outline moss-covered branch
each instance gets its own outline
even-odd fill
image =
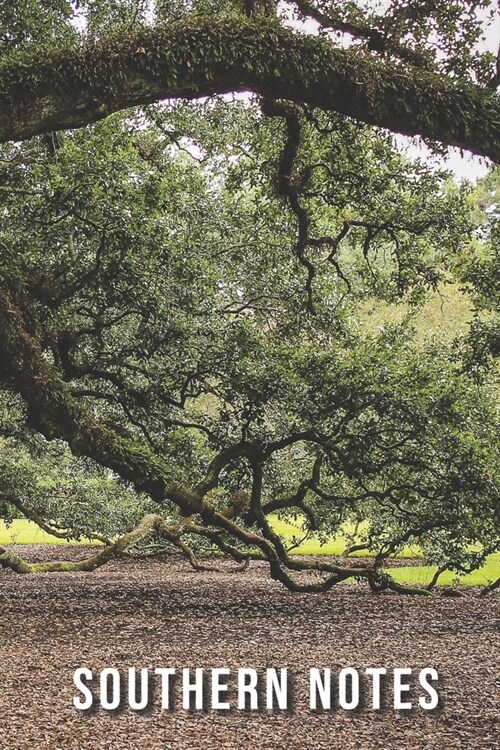
[[[121,537],[112,544],[102,548],[94,555],[79,561],[56,561],[41,563],[30,563],[13,552],[0,547],[0,567],[9,568],[20,574],[56,572],[89,572],[95,570],[124,553],[129,546],[138,542],[152,532],[163,520],[159,515],[151,514],[144,517],[140,523],[135,529]]]
[[[92,556],[76,561],[55,561],[40,563],[30,563],[12,551],[0,547],[0,567],[8,568],[19,574],[63,572],[91,572],[101,567],[114,559],[124,555],[129,548],[137,544],[154,532],[166,539],[170,544],[179,549],[196,571],[215,571],[214,567],[202,564],[197,558],[193,551],[181,538],[184,530],[182,526],[169,526],[159,514],[147,514],[134,529],[107,546],[102,548]]]
[[[197,18],[63,49],[25,51],[6,60],[0,65],[0,141],[23,139],[52,130],[80,127],[121,109],[174,97],[194,98],[217,93],[253,91],[266,97],[281,98],[337,112],[407,135],[420,135],[499,160],[500,155],[499,131],[500,113],[498,96],[472,85],[464,86],[445,78],[413,68],[384,63],[368,54],[334,48],[328,40],[299,34],[281,27],[275,19],[211,19]]]
[[[20,280],[4,277],[0,274],[3,285],[0,296],[0,378],[14,387],[27,403],[30,425],[49,439],[58,438],[66,441],[75,455],[86,455],[133,483],[138,490],[148,493],[153,500],[160,503],[168,499],[174,503],[185,513],[199,512],[203,506],[203,497],[170,481],[170,474],[168,466],[143,445],[121,437],[98,421],[71,395],[68,387],[59,377],[44,356],[33,329],[37,323],[30,319],[28,308],[29,302],[23,300],[23,286]]]

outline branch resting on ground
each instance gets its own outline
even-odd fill
[[[148,514],[141,521],[137,527],[111,544],[99,550],[96,554],[79,561],[58,561],[39,563],[30,563],[18,555],[4,548],[0,548],[0,567],[9,568],[19,574],[61,572],[88,572],[96,570],[112,560],[124,555],[129,547],[139,542],[154,532],[156,532],[162,536],[169,542],[180,549],[195,570],[215,570],[215,568],[201,564],[189,546],[179,539],[183,526],[169,527],[161,516],[156,514]]]

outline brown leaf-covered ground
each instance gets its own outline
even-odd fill
[[[487,750],[500,747],[498,731],[498,594],[480,600],[472,589],[461,599],[370,595],[362,585],[342,585],[323,595],[292,595],[270,579],[265,566],[253,562],[247,571],[237,574],[230,563],[222,563],[222,573],[194,573],[182,559],[119,562],[93,573],[23,576],[0,570],[0,750],[179,749],[275,750],[282,747],[291,750],[428,750]],[[110,713],[100,708],[88,714],[73,708],[73,670],[84,665],[97,672],[105,667],[205,667],[287,667],[294,680],[293,706],[285,713],[277,711],[188,712],[180,708],[163,713],[156,702],[149,711],[140,714],[127,709]],[[439,672],[440,709],[430,712],[417,708],[410,712],[394,711],[391,690],[381,712],[367,706],[357,711],[310,712],[308,701],[308,674],[310,666],[336,670],[343,666],[363,668],[371,666],[423,668],[431,665]],[[29,559],[58,559],[62,548],[22,548]],[[64,554],[79,555],[82,551],[74,548]]]

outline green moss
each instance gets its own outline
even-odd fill
[[[31,569],[31,573],[39,573],[54,572],[55,563],[34,563],[30,565]],[[57,572],[73,572],[78,569],[74,562],[57,562]]]
[[[383,64],[370,56],[336,48],[326,39],[298,34],[279,25],[277,19],[261,18],[250,20],[230,18],[196,17],[126,35],[121,34],[82,45],[52,50],[40,47],[10,56],[0,64],[0,107],[6,111],[5,131],[14,127],[16,119],[27,119],[19,125],[24,137],[57,127],[73,127],[94,121],[113,111],[167,97],[251,89],[256,92],[341,112],[366,122],[409,134],[419,134],[494,157],[498,152],[497,134],[498,102],[492,95],[473,86],[458,85],[454,80],[415,70],[410,75],[407,67]]]

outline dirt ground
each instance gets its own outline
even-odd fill
[[[94,573],[23,576],[0,570],[0,750],[88,750],[93,749],[168,750],[173,749],[286,750],[487,750],[500,747],[498,701],[499,594],[480,600],[476,591],[468,590],[463,598],[406,597],[390,594],[372,595],[361,585],[342,585],[323,595],[292,595],[270,579],[265,566],[254,563],[244,573],[234,573],[232,564],[224,562],[220,573],[194,573],[183,560],[119,561]],[[74,708],[73,670],[85,666],[97,673],[109,666],[125,672],[130,667],[212,668],[217,667],[288,668],[293,684],[293,698],[287,711],[213,711],[161,710],[158,697],[148,711],[138,713],[131,710],[80,712]],[[370,702],[358,711],[312,712],[309,708],[309,668],[331,668],[334,673],[347,665],[363,671],[367,667],[411,667],[416,671],[432,665],[439,673],[440,708],[433,710],[394,711],[390,690],[380,711],[373,711]],[[58,559],[62,548],[22,548],[30,559]],[[409,695],[420,695],[417,684]]]

